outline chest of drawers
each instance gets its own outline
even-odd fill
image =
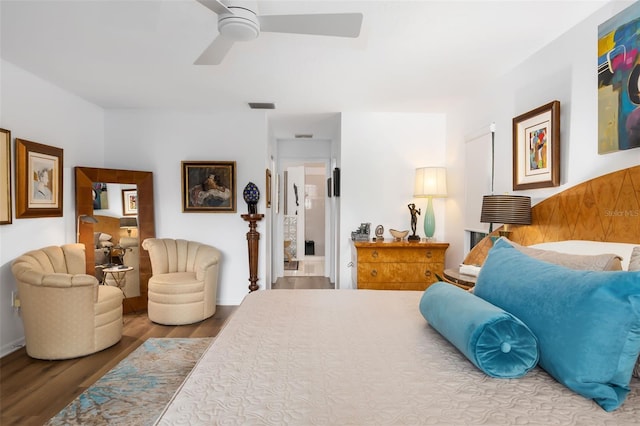
[[[445,260],[445,253],[449,245],[448,243],[394,241],[382,242],[368,242],[352,241],[352,280],[357,289],[400,290],[424,290],[431,284],[437,281],[436,275],[443,276]]]

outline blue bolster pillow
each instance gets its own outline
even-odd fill
[[[465,355],[474,365],[491,377],[504,378],[513,378],[522,377],[537,364],[539,356],[537,338],[524,323],[509,313],[462,289],[447,283],[440,282],[433,284],[426,289],[419,304],[420,311],[428,323]]]

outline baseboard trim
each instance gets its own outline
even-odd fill
[[[25,338],[23,337],[19,339],[2,346],[2,348],[0,348],[0,358],[5,356],[25,346]]]

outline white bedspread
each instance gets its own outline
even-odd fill
[[[608,414],[594,403],[572,392],[537,367],[522,379],[494,379],[485,375],[426,323],[417,308],[422,292],[403,291],[331,290],[273,290],[250,293],[214,341],[166,408],[157,423],[163,425],[461,425],[469,424],[500,425],[528,424],[545,425],[621,425],[640,424],[640,381],[633,379],[629,396],[620,409]]]

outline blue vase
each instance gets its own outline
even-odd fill
[[[257,214],[257,204],[260,197],[260,193],[258,187],[253,182],[249,182],[245,187],[243,191],[243,197],[248,206],[248,210],[249,214]]]

